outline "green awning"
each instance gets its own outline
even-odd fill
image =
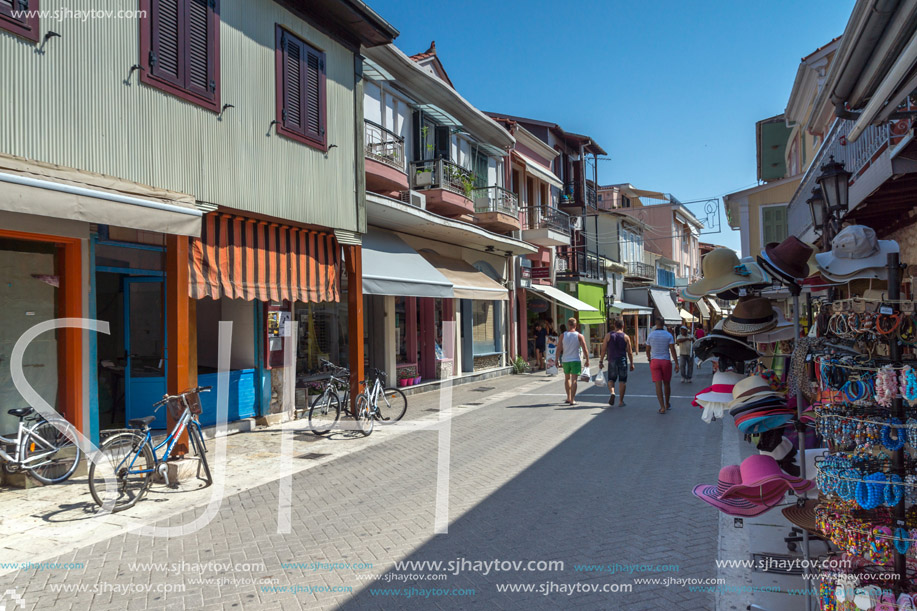
[[[601,324],[606,322],[605,293],[605,286],[580,282],[577,287],[577,295],[580,300],[596,308],[597,311],[578,311],[578,317],[580,323],[587,324]]]

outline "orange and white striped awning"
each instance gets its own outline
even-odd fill
[[[205,216],[200,238],[192,238],[190,250],[190,297],[197,299],[205,297],[268,301],[335,302],[340,300],[339,246],[333,234],[220,213],[210,213]]]

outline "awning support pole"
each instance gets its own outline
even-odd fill
[[[343,245],[345,267],[347,275],[348,325],[348,347],[349,365],[351,373],[350,396],[351,411],[355,405],[361,389],[361,382],[365,376],[364,362],[365,356],[363,337],[364,333],[363,293],[362,288],[362,247],[357,245]],[[396,381],[389,380],[390,385]]]

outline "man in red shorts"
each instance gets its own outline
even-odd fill
[[[658,413],[663,414],[670,408],[671,382],[674,361],[674,370],[677,374],[679,369],[674,337],[664,327],[664,321],[657,317],[655,329],[647,336],[646,343],[647,357],[650,363],[652,379],[655,384],[657,396],[660,406]]]

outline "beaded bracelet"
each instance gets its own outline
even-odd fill
[[[884,490],[884,504],[889,507],[894,507],[904,498],[905,492],[902,478],[896,474],[892,474],[888,476],[888,482]]]
[[[884,447],[891,451],[897,451],[904,447],[907,440],[907,432],[905,428],[894,427],[889,425],[902,425],[900,419],[894,418],[890,418],[886,426],[882,426],[880,441]]]
[[[881,368],[877,373],[875,388],[876,392],[875,397],[876,402],[881,406],[888,407],[892,405],[893,398],[895,398],[898,384],[897,373],[890,365]]]

